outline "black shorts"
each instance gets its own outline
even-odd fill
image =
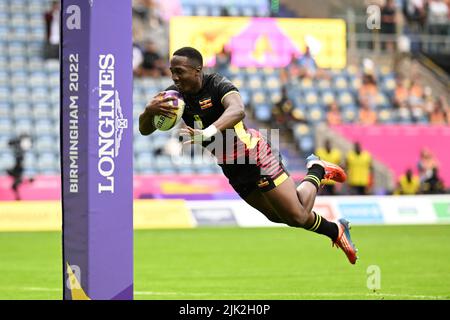
[[[255,152],[246,156],[245,160],[231,164],[219,164],[221,167],[224,174],[228,179],[230,184],[240,197],[244,199],[251,194],[254,190],[258,189],[264,192],[270,191],[288,179],[289,174],[282,162],[281,154],[272,152],[270,145],[262,138],[258,143],[256,148],[261,152]]]

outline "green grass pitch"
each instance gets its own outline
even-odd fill
[[[424,226],[353,226],[352,236],[359,250],[360,259],[355,266],[350,265],[341,251],[331,247],[331,243],[327,238],[302,230],[290,228],[207,228],[168,230],[148,230],[135,232],[135,299],[307,299],[450,299],[450,225],[432,225]],[[34,233],[0,233],[0,299],[61,299],[61,232],[38,232]],[[375,292],[367,288],[368,268],[371,264],[379,267],[381,288]]]

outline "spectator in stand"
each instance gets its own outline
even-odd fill
[[[297,61],[299,68],[299,78],[308,78],[312,79],[317,78],[329,78],[329,75],[323,70],[318,67],[316,61],[312,55],[310,48],[306,45],[305,53],[298,58]]]
[[[284,85],[288,83],[289,82],[294,81],[299,79],[301,74],[301,69],[296,54],[292,54],[291,59],[289,63],[286,68],[281,68],[280,71],[280,76],[281,84]]]
[[[137,76],[139,76],[139,69],[142,64],[143,60],[143,54],[142,50],[139,45],[138,45],[135,43],[133,43],[133,49],[132,53],[133,57],[132,58],[133,74]]]
[[[422,193],[429,194],[439,194],[446,193],[445,187],[443,182],[439,176],[438,169],[437,167],[436,167],[432,169],[432,171],[431,176],[424,181],[423,182],[421,187]]]
[[[326,116],[327,121],[328,125],[340,125],[342,122],[342,118],[339,106],[338,107],[337,103],[334,101],[329,104],[328,109]]]
[[[307,45],[304,54],[300,56],[297,60],[300,70],[300,75],[299,75],[302,79],[303,77],[310,78],[314,78],[316,75],[318,68],[317,64],[315,60],[311,54],[310,49]]]
[[[412,170],[411,169],[407,169],[406,173],[404,175],[400,176],[398,183],[397,188],[394,194],[405,195],[414,195],[420,192],[420,181],[418,176],[413,174]]]
[[[445,109],[442,98],[435,100],[434,108],[432,112],[430,113],[429,118],[430,124],[435,125],[444,125],[448,124],[447,120],[449,115],[445,114],[449,111]]]
[[[364,101],[368,104],[371,109],[375,109],[376,105],[376,101],[378,93],[378,89],[377,84],[375,78],[372,74],[364,74],[363,77],[362,84],[358,91],[358,98],[360,102],[360,103]]]
[[[219,53],[216,54],[215,59],[215,72],[217,72],[228,76],[228,69],[231,62],[231,52],[227,49],[225,45],[224,45]]]
[[[404,0],[404,6],[403,10],[406,17],[411,27],[413,32],[417,32],[423,29],[426,19],[426,7],[425,9],[426,0]]]
[[[354,143],[354,150],[349,151],[346,157],[347,179],[350,193],[354,195],[364,195],[369,194],[369,187],[371,183],[371,178],[373,170],[372,165],[372,158],[370,154],[366,151],[361,149],[361,146],[359,142]]]
[[[272,125],[276,128],[286,127],[291,125],[293,120],[291,113],[293,109],[293,103],[289,97],[287,92],[287,88],[284,86],[282,86],[281,91],[281,97],[279,101],[275,103],[272,109]]]
[[[401,77],[396,78],[396,85],[394,91],[393,100],[393,104],[395,108],[399,108],[401,104],[406,103],[409,95],[408,90],[408,80]]]
[[[433,110],[434,108],[435,98],[433,97],[433,93],[431,87],[427,86],[424,89],[424,93],[423,97],[424,103],[423,107],[424,111],[426,114],[430,114]]]
[[[363,125],[372,125],[376,123],[377,121],[377,116],[376,112],[369,107],[369,105],[366,100],[362,100],[361,103],[359,113],[359,123]]]
[[[141,65],[138,69],[136,73],[139,76],[147,76],[155,78],[158,78],[162,76],[170,76],[170,72],[164,60],[160,55],[154,42],[148,41],[145,47],[143,54],[143,60]]]
[[[46,31],[46,41],[44,47],[44,59],[59,59],[59,54],[60,32],[60,6],[59,1],[53,1],[50,10],[46,11],[44,17],[45,17]]]
[[[341,152],[339,149],[331,147],[331,141],[327,139],[324,144],[324,148],[318,148],[315,153],[320,159],[339,165],[341,165]],[[321,190],[321,195],[336,195],[335,181],[329,180],[323,180],[322,183],[323,188]]]
[[[439,165],[436,159],[432,153],[428,148],[424,148],[421,150],[420,157],[419,161],[417,165],[417,166],[421,183],[422,183],[432,175],[432,170],[437,167]]]
[[[448,33],[449,13],[449,9],[446,3],[442,0],[429,0],[427,4],[428,4],[427,9],[427,21],[428,33],[436,35],[447,35]]]
[[[385,5],[381,8],[381,33],[385,35],[391,37],[382,42],[383,48],[391,52],[394,51],[395,45],[394,37],[396,32],[396,9],[395,4],[393,0],[387,0]]]

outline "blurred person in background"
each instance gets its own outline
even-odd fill
[[[164,60],[159,53],[156,44],[152,41],[148,41],[145,46],[143,53],[142,62],[140,66],[136,71],[136,75],[140,76],[145,77],[159,78],[163,76],[169,76],[170,74],[169,70]]]
[[[59,59],[59,54],[60,32],[60,5],[59,1],[52,1],[51,8],[45,12],[44,16],[46,28],[46,39],[44,47],[44,59]]]
[[[272,108],[272,114],[271,125],[276,128],[290,127],[292,123],[293,119],[291,112],[293,109],[293,103],[291,99],[290,99],[288,95],[286,86],[282,86],[281,91],[281,95],[280,100],[275,103]]]
[[[449,13],[449,9],[447,5],[444,0],[429,0],[427,3],[427,28],[429,33],[433,35],[448,35]]]
[[[143,54],[142,50],[138,44],[134,43],[133,42],[132,56],[132,60],[133,74],[137,76],[139,76],[140,68],[142,64],[143,60]]]
[[[331,146],[331,141],[327,139],[324,144],[324,147],[318,148],[314,153],[321,159],[333,163],[337,165],[341,165],[341,161],[342,161],[341,157],[342,155],[340,150]],[[323,180],[322,184],[321,195],[336,195],[336,183],[331,180]]]
[[[360,103],[366,103],[369,105],[370,109],[375,109],[377,96],[378,94],[378,89],[376,81],[374,75],[370,73],[371,74],[364,74],[363,77],[361,86],[358,91],[358,99]]]
[[[420,153],[420,158],[417,164],[417,168],[419,173],[419,176],[421,183],[431,177],[434,168],[437,168],[439,165],[437,160],[431,151],[427,148],[423,148]]]
[[[304,54],[302,54],[299,58],[298,56],[297,62],[300,69],[300,71],[299,75],[302,79],[304,77],[307,78],[314,78],[316,75],[318,68],[317,64],[315,60],[311,54],[310,49],[307,45]]]
[[[372,158],[370,154],[366,151],[361,149],[361,146],[359,142],[354,142],[354,149],[348,152],[346,156],[346,166],[348,174],[348,185],[350,189],[350,193],[354,195],[367,195],[369,192],[369,186],[371,182],[371,177],[373,169],[372,166]]]
[[[413,173],[411,169],[407,169],[406,173],[401,176],[400,177],[398,181],[397,188],[394,193],[394,194],[403,195],[414,195],[419,193],[420,189],[420,180],[418,176],[414,174]]]
[[[387,0],[385,4],[381,10],[381,33],[385,35],[390,37],[394,37],[396,32],[396,8],[394,0]],[[382,42],[382,48],[388,51],[393,52],[395,47],[395,37]]]
[[[32,141],[30,136],[26,134],[22,134],[16,138],[10,140],[8,145],[12,148],[14,155],[15,159],[15,163],[13,167],[7,170],[8,175],[13,178],[13,182],[11,188],[15,196],[15,200],[21,200],[19,188],[24,181],[23,175],[24,171],[24,162],[25,152],[31,149],[32,145]],[[29,182],[33,182],[34,178],[28,178]]]
[[[426,18],[426,0],[404,0],[403,5],[403,11],[406,18],[413,32],[418,32],[422,30],[425,24]]]
[[[450,124],[447,122],[449,117],[447,113],[449,112],[448,108],[445,108],[445,106],[444,102],[442,98],[440,98],[435,101],[433,109],[429,115],[429,120],[430,124],[435,125],[445,125]]]
[[[229,66],[231,62],[231,53],[225,45],[224,45],[219,53],[216,54],[215,59],[215,63],[214,70],[219,73],[226,74]]]
[[[369,105],[366,100],[362,100],[364,101],[361,101],[360,109],[358,114],[359,116],[359,123],[363,125],[371,125],[376,124],[377,120],[377,113],[369,107]]]
[[[326,117],[328,125],[338,125],[342,124],[342,117],[339,106],[337,104],[334,100],[333,102],[332,102],[328,105],[328,109],[326,115]]]
[[[421,189],[422,193],[427,194],[439,194],[446,193],[445,187],[443,182],[439,176],[438,169],[439,168],[435,167],[432,170],[431,174],[427,179],[422,182]]]

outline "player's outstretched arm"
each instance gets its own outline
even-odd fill
[[[139,130],[142,135],[148,135],[154,132],[156,129],[153,124],[153,119],[155,115],[164,115],[168,117],[176,116],[176,111],[178,107],[170,105],[168,102],[175,99],[174,97],[170,97],[162,98],[165,92],[160,92],[150,100],[150,101],[145,107],[144,112],[140,114],[139,119]]]
[[[226,129],[230,129],[234,127],[238,123],[245,118],[244,104],[239,93],[238,92],[234,92],[229,94],[224,97],[222,103],[225,109],[224,113],[212,124],[219,130],[217,131],[222,131]]]

